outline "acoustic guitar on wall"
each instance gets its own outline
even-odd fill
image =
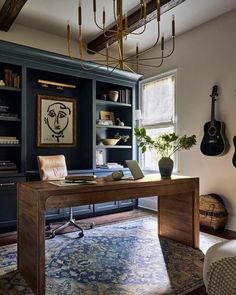
[[[204,126],[204,134],[200,147],[201,152],[205,155],[210,156],[215,156],[222,155],[226,153],[228,148],[228,142],[225,136],[225,127],[224,123],[216,120],[215,117],[215,104],[216,98],[218,95],[218,86],[214,85],[212,89],[212,92],[210,96],[211,98],[211,121],[207,122]]]

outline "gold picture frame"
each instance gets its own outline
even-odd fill
[[[72,98],[51,96],[41,95],[37,95],[37,147],[72,147],[76,146],[76,116],[77,112],[76,107],[76,99]]]
[[[100,111],[100,119],[103,120],[111,120],[113,124],[114,126],[115,124],[115,119],[114,112],[102,111]]]

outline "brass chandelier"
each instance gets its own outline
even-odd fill
[[[145,32],[147,23],[147,0],[140,0],[139,9],[140,14],[138,22],[142,24],[142,28],[139,32],[133,30],[128,24],[128,15],[123,13],[122,0],[113,0],[113,13],[115,26],[109,28],[106,24],[106,12],[104,7],[103,10],[101,24],[101,26],[97,19],[97,1],[93,0],[93,14],[94,22],[97,27],[107,39],[106,43],[105,52],[98,52],[87,47],[83,39],[82,28],[82,11],[81,0],[79,0],[78,13],[78,36],[79,58],[82,68],[86,70],[93,69],[97,67],[106,67],[108,72],[111,73],[116,69],[124,70],[136,73],[139,73],[139,66],[152,68],[156,68],[161,66],[166,58],[171,56],[175,49],[175,23],[174,16],[172,16],[172,49],[167,53],[164,52],[164,42],[165,44],[164,34],[161,34],[160,21],[161,17],[160,0],[156,0],[157,14],[156,13],[157,27],[157,35],[153,44],[147,48],[140,51],[138,43],[135,49],[135,53],[130,56],[125,56],[124,40],[131,34],[134,35],[141,35]],[[100,56],[101,58],[93,60],[98,65],[91,67],[89,65],[89,60],[84,59],[84,51]],[[110,37],[116,37],[117,41],[116,43],[118,55],[114,57],[110,52]],[[71,54],[71,28],[68,20],[67,27],[67,33],[68,53],[71,58],[75,58]],[[152,57],[143,57],[143,55],[159,44],[160,40],[160,53]],[[157,65],[152,62],[160,61]]]

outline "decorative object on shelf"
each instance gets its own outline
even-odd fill
[[[124,122],[122,122],[117,116],[116,120],[118,121],[118,126],[125,126]]]
[[[65,88],[70,88],[75,89],[76,87],[76,85],[61,83],[45,80],[43,80],[39,79],[38,82],[42,87],[47,88],[51,85],[51,86],[55,86],[57,88],[55,89],[62,90]]]
[[[118,143],[120,139],[110,138],[105,138],[107,139],[102,139],[102,143],[105,145],[109,145],[113,146],[117,144]]]
[[[117,91],[112,90],[108,91],[108,96],[109,100],[114,101],[112,102],[117,102],[119,97],[119,92]]]
[[[105,126],[113,126],[113,124],[112,120],[109,120],[99,119],[97,122],[98,125]]]
[[[212,193],[205,195],[200,195],[200,203],[199,207],[200,219],[200,225],[203,227],[213,230],[217,230],[222,229],[225,227],[227,220],[228,214],[222,197],[216,194]]]
[[[112,112],[104,111],[100,111],[100,119],[103,120],[111,120],[113,124],[114,126],[115,124],[115,120],[114,113]]]
[[[215,120],[215,104],[216,98],[218,95],[218,86],[214,85],[212,89],[212,94],[210,95],[211,99],[211,121],[205,123],[204,128],[204,134],[200,147],[201,152],[205,155],[210,156],[214,156],[223,155],[228,151],[229,147],[228,141],[225,135],[225,124],[222,122]]]
[[[114,137],[115,139],[124,140],[122,141],[127,142],[129,138],[129,135],[121,135],[118,133],[116,133]]]
[[[102,150],[96,150],[96,166],[99,166],[104,164],[104,154]]]
[[[160,67],[163,63],[164,59],[170,57],[174,51],[175,47],[175,23],[174,16],[172,16],[172,49],[169,53],[164,52],[164,33],[161,37],[160,21],[161,9],[160,4],[160,0],[156,0],[157,35],[152,45],[145,49],[140,50],[138,44],[136,45],[135,52],[129,56],[125,53],[125,40],[129,34],[134,35],[142,35],[146,30],[146,25],[148,21],[147,11],[154,10],[150,6],[154,3],[149,3],[145,0],[141,0],[139,5],[135,11],[125,13],[123,10],[122,0],[113,0],[113,11],[110,15],[114,15],[114,25],[106,24],[106,15],[105,8],[103,8],[102,19],[101,21],[102,25],[99,25],[99,21],[97,19],[97,1],[93,0],[93,8],[94,22],[98,29],[101,30],[102,35],[100,36],[106,39],[105,53],[101,53],[99,52],[103,47],[96,51],[85,45],[82,34],[82,11],[81,2],[79,2],[78,13],[78,23],[79,27],[78,30],[79,34],[78,38],[79,46],[79,59],[83,68],[86,70],[92,69],[92,67],[84,63],[89,61],[84,59],[83,52],[84,50],[92,54],[97,54],[101,56],[97,61],[95,58],[94,62],[97,62],[102,65],[97,65],[97,67],[107,67],[107,71],[111,73],[117,68],[133,72],[135,66],[138,73],[139,69],[139,61],[141,61],[140,65],[144,65],[146,67]],[[157,54],[148,58],[142,58],[142,55],[152,48],[156,47],[161,42],[161,53]],[[76,58],[71,55],[71,28],[68,20],[67,27],[67,37],[68,53],[71,58]],[[116,49],[117,56],[113,55],[109,52],[109,46],[114,42],[116,42],[117,50]],[[143,29],[139,32],[135,32],[139,23]],[[158,65],[153,64],[154,60],[160,61]],[[183,1],[179,0],[178,3]]]
[[[177,136],[175,133],[163,134],[154,139],[147,135],[145,128],[134,128],[136,138],[137,136],[138,145],[141,149],[143,154],[147,149],[147,148],[151,149],[156,150],[156,152],[160,154],[161,158],[158,163],[161,176],[164,180],[165,177],[167,179],[171,177],[173,166],[173,161],[170,157],[176,152],[182,149],[188,150],[189,149],[196,144],[196,136],[194,135],[187,137],[185,134],[181,137]]]
[[[101,94],[100,97],[101,100],[106,100],[107,98],[107,94]]]
[[[129,140],[129,135],[121,135],[118,133],[116,133],[114,137],[115,138],[110,138],[102,139],[102,143],[105,145],[113,145],[111,146],[115,145],[121,140],[125,142],[127,142],[128,138]]]
[[[76,146],[76,113],[77,115],[76,106],[76,99],[70,98],[50,96],[38,95],[37,98],[37,147],[53,147],[57,146],[64,147],[71,147]]]
[[[4,87],[5,85],[4,81],[2,80],[0,80],[0,87]]]

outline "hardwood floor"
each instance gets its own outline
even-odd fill
[[[143,209],[133,209],[135,210],[119,213],[117,213],[100,216],[89,218],[87,218],[80,221],[84,223],[86,223],[95,222],[96,226],[100,226],[106,224],[113,223],[125,220],[129,220],[139,218],[146,216],[154,216],[157,214],[154,212],[149,210]],[[17,233],[15,232],[12,232],[8,233],[0,234],[0,246],[18,242],[17,241]],[[236,232],[228,230],[224,230],[216,232],[210,231],[205,229],[201,229],[201,231],[217,236],[227,239],[236,239]],[[192,295],[207,295],[205,287],[204,286],[202,287],[197,289],[187,294]],[[70,232],[74,230],[72,227],[68,227],[63,233],[68,232]],[[57,224],[52,225],[57,227]]]

